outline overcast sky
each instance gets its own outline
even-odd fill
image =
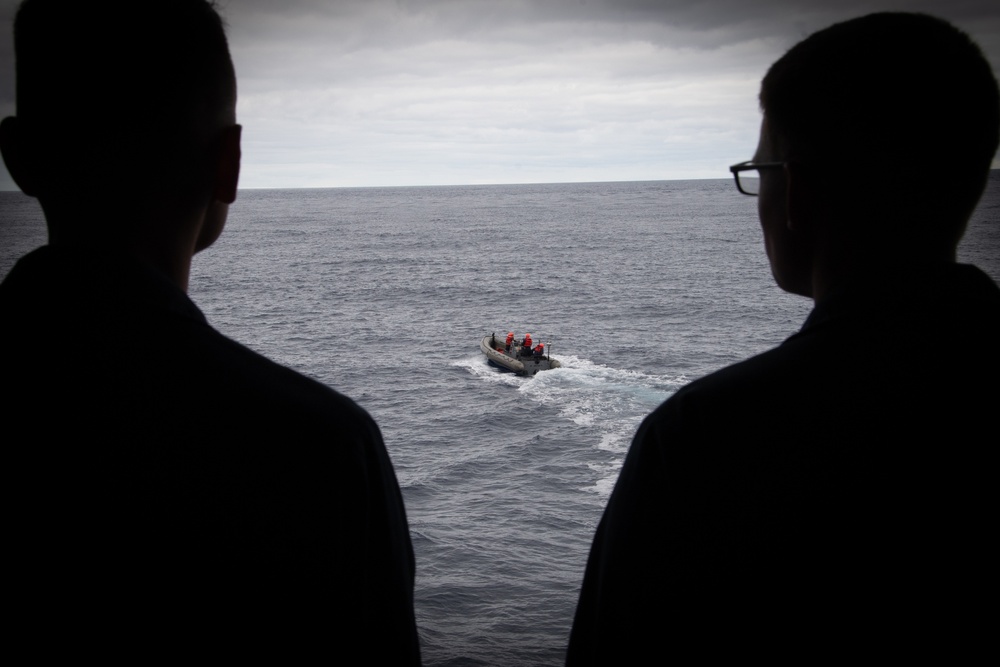
[[[769,64],[802,37],[835,21],[882,9],[922,10],[951,20],[978,40],[998,73],[1000,69],[1000,3],[995,0],[901,0],[880,2],[853,0],[300,0],[220,0],[239,81],[238,121],[244,126],[242,188],[264,188],[560,182],[728,178],[727,165],[750,158],[756,143],[759,115],[756,98],[759,80]],[[0,115],[14,114],[11,24],[17,1],[0,0]],[[0,189],[14,188],[6,170],[0,166]]]

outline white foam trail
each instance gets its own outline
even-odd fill
[[[532,401],[555,407],[561,417],[593,434],[592,447],[616,455],[607,465],[591,466],[600,476],[595,486],[585,489],[605,498],[611,493],[626,452],[637,429],[643,418],[688,381],[684,376],[672,377],[616,368],[572,355],[559,355],[560,366],[526,378],[489,366],[482,356],[468,357],[453,362],[484,381],[497,385],[514,387]]]
[[[489,365],[482,354],[454,360],[451,365],[462,368],[483,381],[500,385],[519,387],[529,378],[524,378]]]

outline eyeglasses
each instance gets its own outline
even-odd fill
[[[751,160],[733,165],[729,167],[734,176],[738,190],[745,195],[758,196],[760,189],[760,177],[759,170],[764,169],[770,169],[784,167],[785,162],[764,162],[756,163]]]

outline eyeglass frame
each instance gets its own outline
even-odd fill
[[[732,173],[738,190],[742,194],[750,196],[758,196],[759,193],[748,192],[743,189],[739,176],[739,172],[754,170],[783,167],[788,163],[784,162],[762,162],[758,163],[751,160],[746,161],[730,166],[729,169]]]

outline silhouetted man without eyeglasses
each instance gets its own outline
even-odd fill
[[[945,22],[923,15],[882,13],[837,24],[804,39],[774,64],[763,79],[760,96],[764,120],[754,161],[734,166],[740,190],[757,196],[765,247],[777,285],[816,302],[802,329],[777,348],[688,384],[647,417],[635,437],[595,535],[569,642],[568,665],[664,664],[672,657],[710,664],[859,662],[949,659],[952,664],[986,649],[995,629],[984,604],[997,596],[995,527],[997,419],[1000,408],[1000,289],[976,267],[956,264],[956,247],[984,187],[1000,130],[997,83],[986,60],[968,37]]]
[[[235,122],[236,82],[221,18],[206,0],[26,0],[15,21],[17,116],[0,124],[0,146],[9,171],[24,192],[39,199],[48,226],[49,244],[22,258],[0,286],[0,376],[4,430],[5,600],[8,642],[40,658],[63,654],[142,663],[157,657],[234,661],[291,652],[369,664],[418,664],[420,660],[413,610],[414,559],[401,494],[378,428],[369,416],[349,399],[216,333],[185,293],[192,256],[217,240],[237,191],[241,128]]]

